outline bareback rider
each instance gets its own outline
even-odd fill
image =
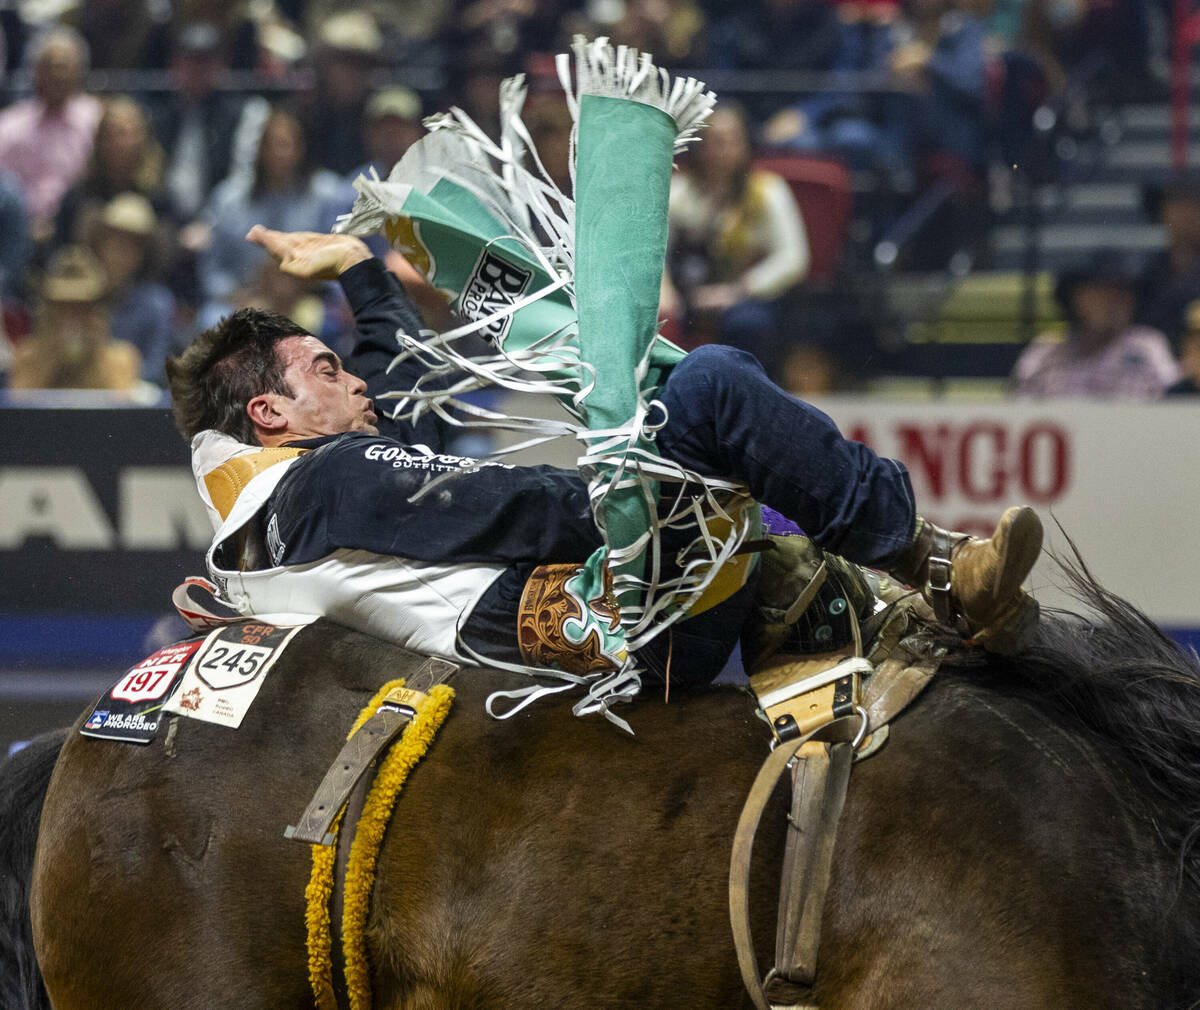
[[[410,389],[421,367],[411,358],[389,373],[398,329],[416,335],[423,324],[397,281],[354,236],[276,232],[257,226],[246,236],[275,256],[284,271],[308,279],[339,279],[355,315],[359,341],[345,364],[319,340],[283,316],[247,308],[201,334],[168,367],[177,425],[193,445],[194,468],[218,528],[208,565],[230,599],[249,612],[314,611],[423,652],[460,660],[537,665],[548,653],[528,648],[521,604],[538,566],[584,562],[603,542],[592,516],[586,484],[575,472],[546,466],[518,467],[443,455],[444,422],[425,414],[415,425],[377,415],[372,398],[386,391]],[[1042,532],[1036,513],[1025,507],[1008,509],[990,540],[944,531],[918,516],[904,466],[840,435],[831,418],[773,385],[750,355],[725,347],[703,347],[682,359],[656,394],[667,415],[657,441],[661,454],[702,475],[743,481],[755,499],[794,521],[821,547],[921,590],[942,617],[989,648],[1010,649],[1037,616],[1037,605],[1020,587],[1040,553]],[[752,583],[707,612],[683,621],[636,654],[638,665],[661,676],[670,653],[678,676],[696,683],[713,679],[729,656],[750,605]],[[604,669],[597,659],[564,655],[556,665],[576,673]]]

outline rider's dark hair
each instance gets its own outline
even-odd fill
[[[290,397],[294,395],[284,378],[283,367],[276,354],[276,344],[287,337],[311,335],[296,323],[279,313],[253,308],[239,310],[198,335],[179,356],[167,360],[166,368],[177,429],[189,440],[200,431],[214,429],[248,444],[256,444],[258,439],[245,407],[253,397],[270,392]]]

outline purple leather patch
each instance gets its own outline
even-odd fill
[[[763,505],[761,509],[763,525],[766,533],[773,535],[803,535],[803,530],[795,523],[770,507]]]

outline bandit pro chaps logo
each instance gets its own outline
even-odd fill
[[[512,305],[525,293],[533,276],[532,271],[516,266],[484,249],[463,291],[460,302],[462,314],[473,321],[478,321]],[[510,329],[512,319],[511,314],[493,321],[478,331],[481,337],[497,346]]]

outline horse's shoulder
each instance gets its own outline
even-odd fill
[[[981,842],[993,830],[1012,834],[1013,845],[1037,845],[1050,854],[1061,849],[1061,838],[1091,825],[1095,839],[1120,836],[1122,843],[1135,845],[1148,811],[1109,744],[1047,700],[1050,691],[980,675],[980,670],[951,668],[938,673],[920,699],[893,724],[887,748],[861,766],[857,780],[869,790],[882,778],[893,800],[916,807],[943,806],[957,811],[967,831],[973,819],[979,826]],[[878,792],[868,792],[876,816],[887,816]]]
[[[1092,737],[1079,724],[1063,718],[1059,709],[1045,704],[1036,691],[976,675],[976,671],[951,668],[940,670],[913,708],[899,719],[893,736],[902,740],[906,734],[927,745],[944,750],[961,751],[963,759],[984,763],[995,760],[996,755],[1006,755],[1005,765],[1042,764],[1069,775],[1077,775],[1086,767],[1106,765],[1103,754]]]

